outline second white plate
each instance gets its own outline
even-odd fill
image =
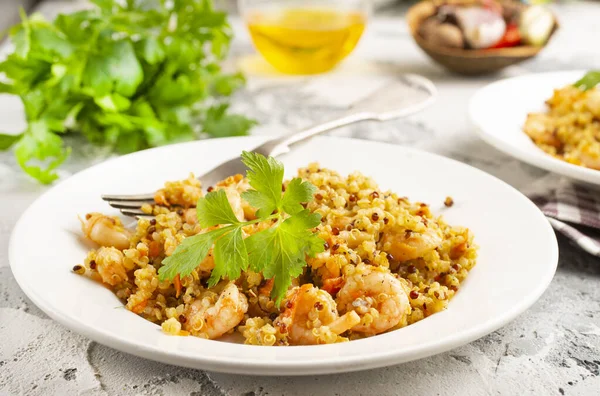
[[[553,157],[540,149],[531,140],[522,130],[528,113],[546,111],[545,101],[551,97],[554,90],[575,82],[584,75],[586,71],[570,71],[533,74],[502,80],[488,85],[477,92],[472,98],[469,105],[469,115],[480,137],[488,143],[507,154],[537,167],[595,186],[600,186],[600,171],[571,164]]]

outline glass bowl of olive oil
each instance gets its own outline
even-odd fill
[[[239,9],[249,30],[255,48],[271,65],[281,72],[289,74],[316,74],[331,70],[353,51],[364,31],[370,11],[370,0],[238,0]]]

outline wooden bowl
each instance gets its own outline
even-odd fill
[[[454,72],[465,75],[478,75],[496,72],[506,67],[534,57],[541,51],[548,42],[542,47],[532,46],[520,46],[496,49],[466,49],[442,47],[437,45],[433,45],[424,39],[419,32],[419,27],[424,20],[436,13],[436,5],[429,1],[423,1],[411,7],[407,14],[407,21],[412,35],[419,47],[437,63]],[[553,36],[558,28],[558,23],[555,17],[555,25],[549,39]],[[466,0],[464,4],[472,4],[473,0]],[[450,3],[462,3],[455,0]]]

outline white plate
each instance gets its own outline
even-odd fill
[[[469,115],[480,137],[488,143],[507,154],[535,166],[591,185],[600,186],[600,171],[595,170],[571,164],[553,157],[537,147],[529,137],[522,131],[528,112],[544,112],[547,108],[544,102],[551,97],[554,90],[576,82],[584,75],[586,71],[563,71],[528,75],[502,80],[488,85],[481,89],[471,98],[469,106]]]
[[[20,286],[32,301],[51,317],[71,329],[105,345],[143,357],[167,363],[215,371],[264,375],[287,375],[320,374],[358,370],[400,363],[443,352],[474,340],[499,328],[531,306],[547,287],[557,266],[558,250],[554,232],[541,212],[523,195],[505,183],[477,169],[449,159],[403,147],[359,140],[320,137],[282,157],[289,177],[299,168],[314,160],[345,175],[357,169],[375,178],[382,187],[431,204],[434,211],[443,215],[450,224],[470,226],[480,247],[478,263],[447,310],[400,330],[362,340],[330,345],[286,347],[264,347],[165,335],[159,327],[124,309],[118,299],[106,288],[71,272],[73,265],[81,263],[88,248],[78,237],[80,233],[77,216],[93,211],[114,213],[100,198],[100,193],[135,193],[151,191],[161,186],[163,181],[185,178],[192,169],[199,173],[263,141],[263,137],[207,140],[148,150],[114,159],[88,169],[60,183],[33,203],[18,222],[11,237],[9,254],[12,270]],[[456,202],[452,208],[444,208],[443,201],[449,194]]]

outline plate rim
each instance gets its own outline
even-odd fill
[[[468,106],[468,113],[470,121],[473,126],[476,133],[483,141],[507,155],[538,168],[544,170],[579,181],[595,185],[600,187],[600,171],[569,163],[553,157],[540,149],[540,156],[532,155],[527,150],[506,141],[492,133],[488,133],[481,122],[481,118],[476,115],[476,109],[479,105],[477,103],[484,94],[488,94],[488,90],[491,90],[508,82],[519,80],[525,80],[531,77],[555,76],[574,74],[584,74],[587,70],[565,70],[549,72],[533,73],[506,78],[490,83],[479,89],[471,96]],[[522,130],[519,131],[524,134]]]
[[[58,183],[38,197],[20,216],[11,233],[8,249],[10,267],[19,287],[32,302],[51,318],[67,328],[94,341],[112,348],[141,357],[164,363],[216,372],[264,376],[273,375],[272,369],[278,369],[278,375],[315,375],[357,371],[387,366],[406,362],[439,354],[471,342],[504,326],[531,307],[545,291],[554,277],[558,263],[559,254],[556,236],[550,224],[540,210],[525,196],[517,189],[500,179],[471,165],[437,154],[415,148],[361,139],[326,136],[320,136],[317,140],[348,140],[376,145],[396,146],[399,150],[435,158],[453,163],[489,177],[516,193],[525,204],[529,205],[540,219],[546,222],[546,233],[551,243],[549,257],[551,261],[542,281],[528,294],[527,298],[514,305],[502,316],[491,319],[466,331],[461,331],[425,344],[421,343],[410,347],[397,350],[392,349],[375,354],[340,357],[336,356],[302,361],[283,360],[268,362],[251,362],[228,357],[215,360],[214,356],[206,357],[193,353],[160,349],[153,345],[132,343],[110,332],[105,332],[71,319],[50,304],[46,304],[36,291],[29,288],[19,269],[16,247],[18,237],[27,214],[52,191],[63,183],[73,177],[103,166],[107,162],[155,150],[167,150],[175,146],[191,144],[202,144],[202,140],[182,143],[145,150],[104,161],[82,170]],[[244,140],[260,142],[272,136],[255,136],[222,138],[218,140]],[[286,348],[327,348],[333,345],[318,345],[316,346],[292,346]],[[260,346],[240,345],[245,348],[264,348]],[[223,341],[203,340],[209,342],[221,342]]]

